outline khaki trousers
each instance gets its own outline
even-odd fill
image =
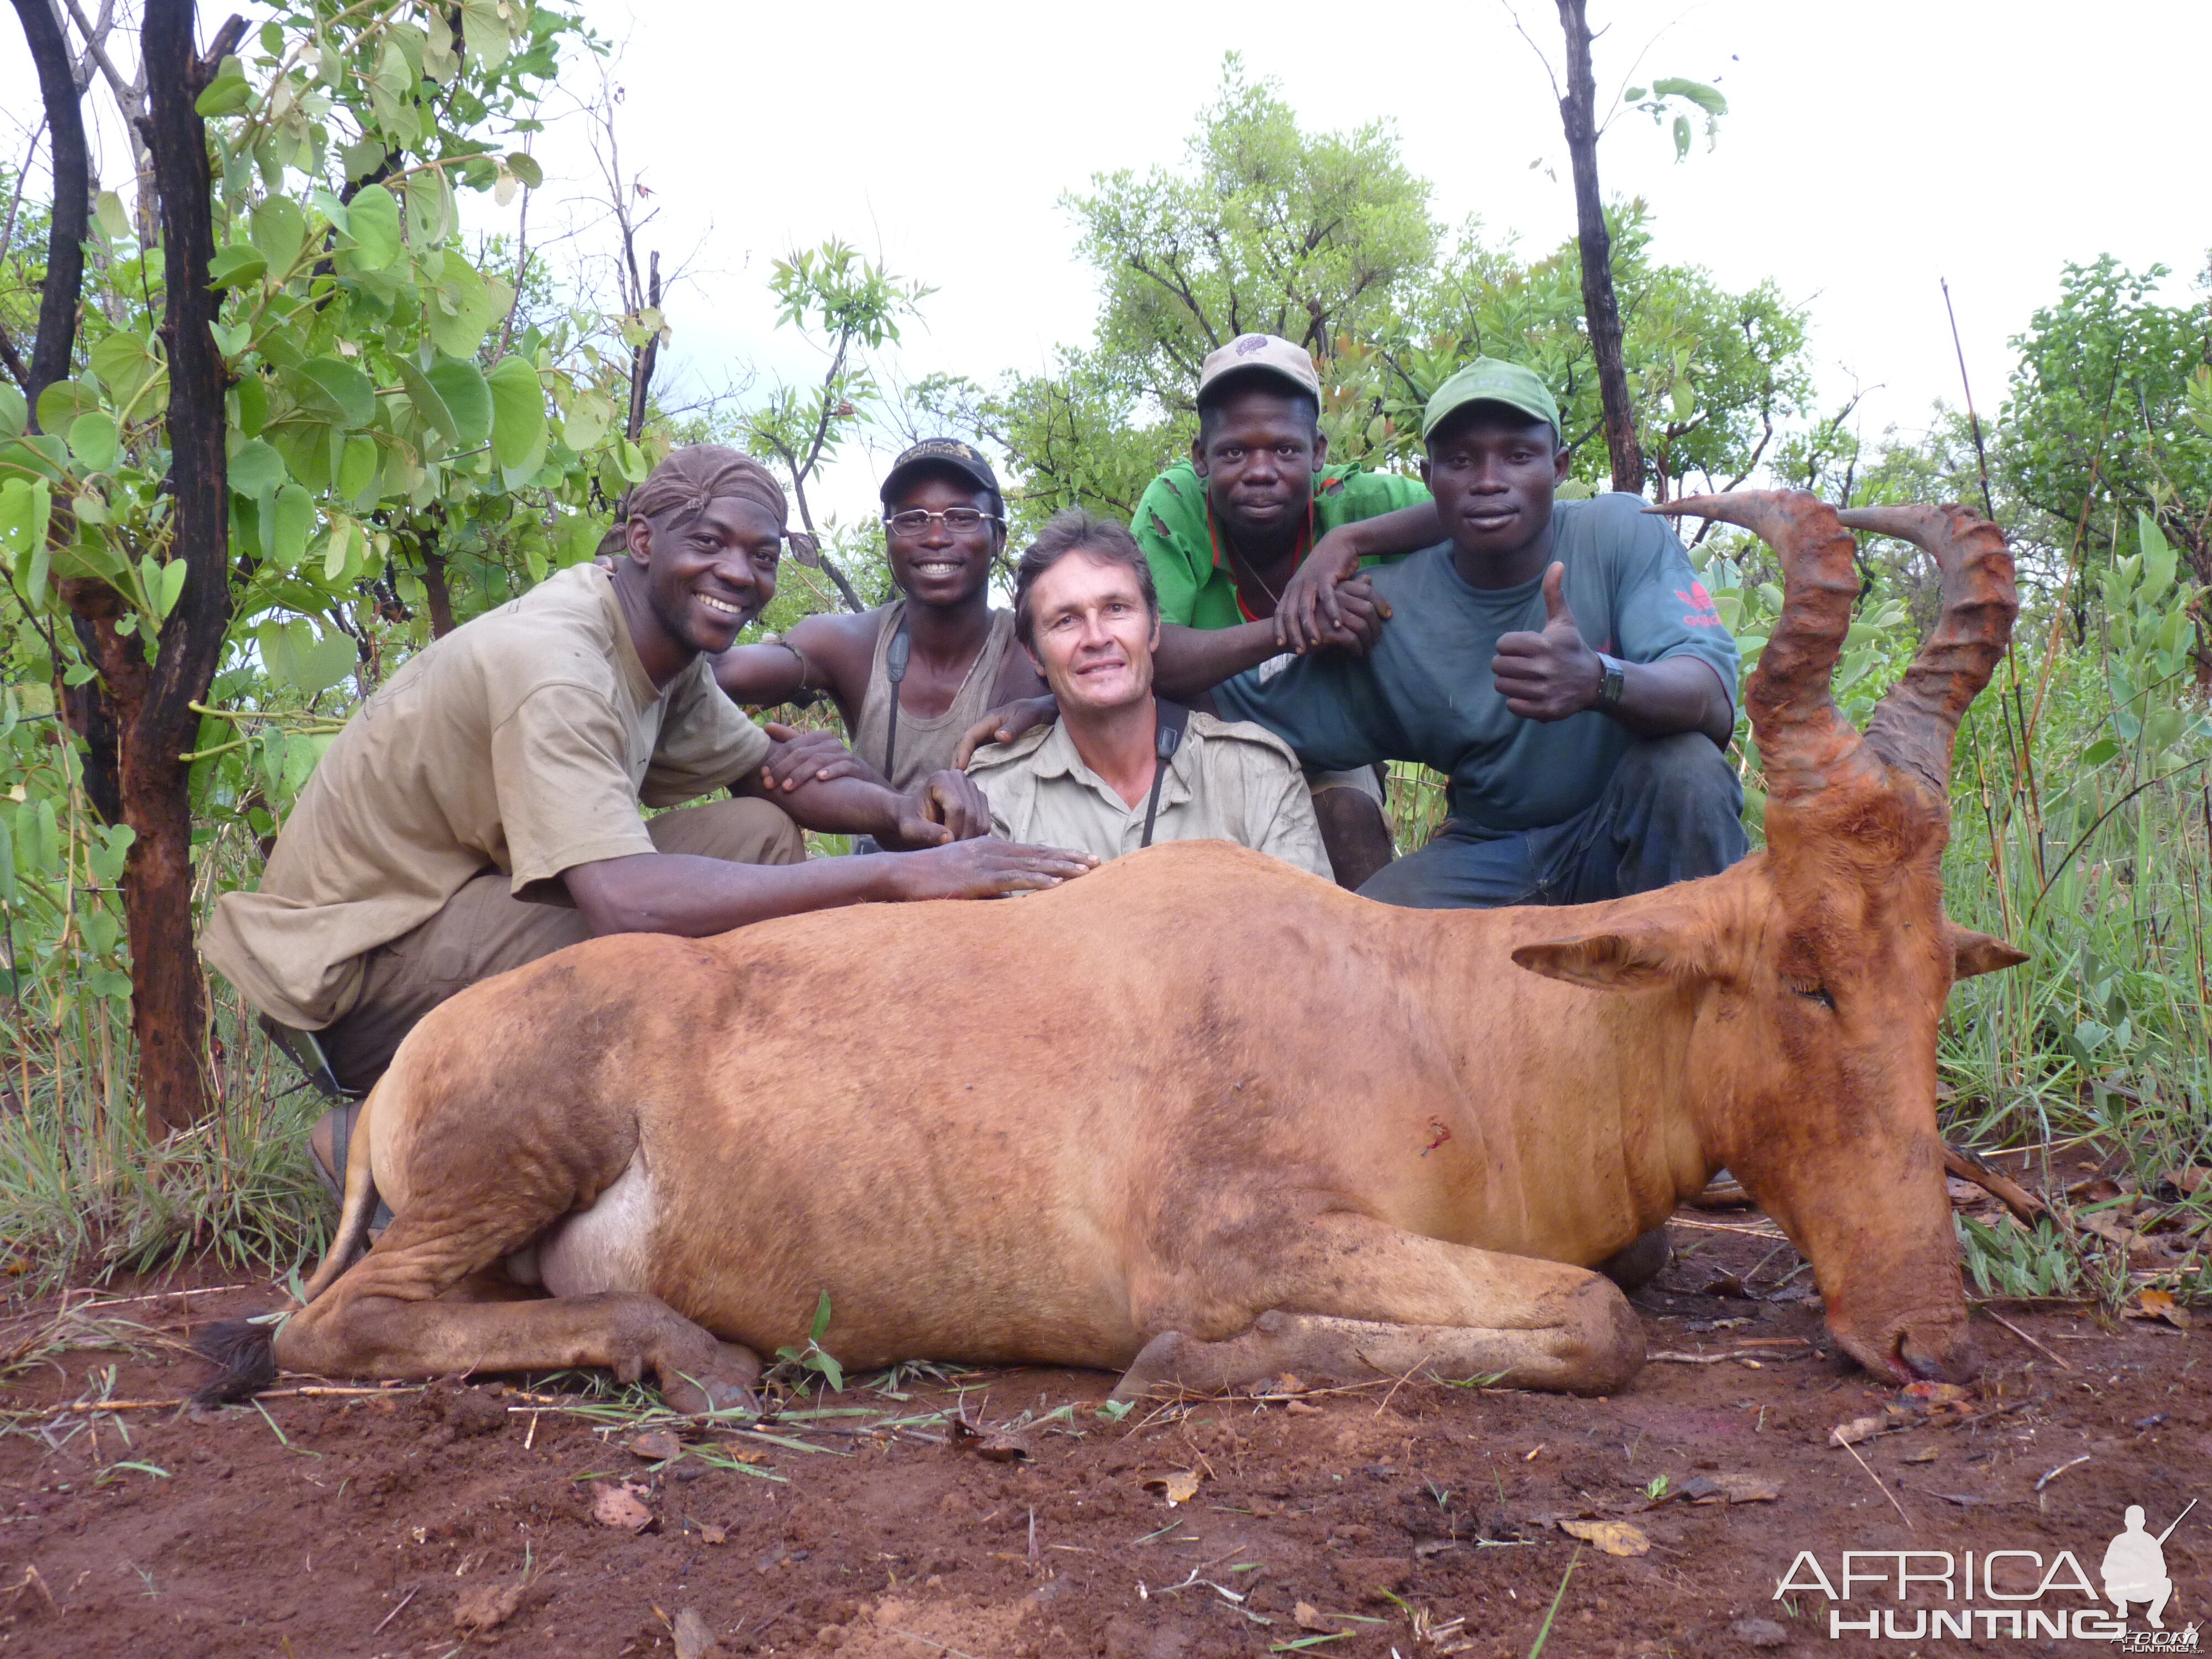
[[[434,917],[368,956],[361,997],[351,1011],[316,1035],[338,1083],[349,1092],[367,1091],[385,1071],[402,1039],[433,1008],[471,985],[590,938],[583,915],[571,906],[518,900],[511,896],[507,875],[491,870],[465,884]],[[648,821],[647,830],[657,850],[759,865],[787,865],[804,861],[800,832],[781,809],[763,799],[733,798],[662,814]]]

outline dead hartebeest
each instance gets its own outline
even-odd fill
[[[1869,1370],[1896,1378],[1965,1374],[1972,1355],[1935,1113],[1937,1024],[1952,981],[2019,960],[2009,946],[1947,921],[1940,882],[1955,726],[2003,649],[2017,605],[1999,532],[1954,506],[1837,513],[1805,494],[1741,495],[1678,501],[1664,509],[1750,527],[1780,553],[1788,594],[1748,695],[1767,786],[1766,848],[1718,876],[1610,903],[1475,913],[1390,908],[1223,843],[1165,845],[1020,902],[866,906],[767,922],[707,940],[633,934],[586,943],[467,990],[422,1022],[359,1115],[339,1239],[272,1347],[288,1370],[380,1378],[586,1365],[653,1374],[679,1411],[742,1402],[764,1353],[804,1340],[823,1292],[834,1312],[824,1346],[850,1368],[914,1357],[1122,1369],[1121,1391],[1419,1372],[1586,1393],[1619,1388],[1643,1363],[1642,1329],[1614,1284],[1588,1270],[1653,1227],[1725,1164],[1812,1261],[1834,1336]],[[1914,541],[1942,567],[1942,619],[1862,736],[1838,712],[1828,688],[1858,585],[1848,525]],[[231,1389],[269,1373],[267,1336],[230,1343]],[[472,1301],[466,1291],[501,1271],[550,1295]],[[397,1217],[354,1265],[376,1191]]]

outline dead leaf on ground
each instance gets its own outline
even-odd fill
[[[520,1580],[509,1583],[482,1583],[463,1592],[457,1602],[453,1620],[456,1627],[466,1632],[479,1633],[490,1631],[514,1616],[522,1603],[526,1586]]]
[[[1838,1447],[1852,1445],[1880,1433],[1888,1425],[1882,1416],[1869,1416],[1856,1419],[1831,1429],[1826,1443]]]
[[[2188,1330],[2191,1325],[2190,1313],[2169,1291],[2146,1285],[2124,1310],[2126,1317],[2162,1321],[2179,1329]]]
[[[616,1486],[602,1481],[593,1483],[592,1517],[601,1525],[639,1534],[653,1524],[655,1518],[651,1508],[642,1500],[646,1488],[636,1482],[625,1480]]]
[[[1607,1554],[1625,1558],[1641,1556],[1648,1553],[1650,1547],[1647,1535],[1639,1528],[1624,1521],[1588,1521],[1561,1519],[1557,1524],[1568,1534],[1591,1544]]]
[[[1171,1507],[1194,1498],[1200,1487],[1200,1476],[1194,1471],[1176,1470],[1164,1475],[1148,1477],[1142,1483],[1143,1490],[1161,1493]]]
[[[2185,1196],[2193,1195],[2212,1181],[2212,1168],[2195,1164],[2168,1171],[2160,1178],[2174,1187]]]
[[[684,1607],[678,1612],[672,1626],[676,1659],[707,1659],[723,1651],[703,1617],[695,1608]]]
[[[1285,1403],[1285,1408],[1286,1414],[1297,1415],[1324,1415],[1323,1407],[1310,1404],[1301,1400],[1293,1399]]]
[[[1680,1497],[1692,1504],[1736,1504],[1778,1500],[1779,1486],[1759,1477],[1741,1473],[1694,1476],[1680,1489]]]
[[[702,1523],[700,1530],[702,1541],[710,1546],[720,1546],[727,1542],[727,1531],[723,1526],[709,1523]]]
[[[1294,1606],[1293,1619],[1298,1627],[1311,1632],[1332,1631],[1334,1625],[1310,1603],[1300,1601]]]
[[[1936,1461],[1940,1454],[1938,1449],[1931,1446],[1919,1449],[1905,1455],[1901,1461],[1910,1464],[1923,1464]]]
[[[974,1445],[975,1455],[986,1461],[1001,1463],[1017,1462],[1026,1460],[1030,1455],[1027,1445],[1011,1436],[1001,1434],[985,1437]]]
[[[665,1431],[653,1431],[631,1435],[625,1443],[627,1449],[636,1456],[649,1461],[665,1461],[681,1456],[683,1450],[682,1444],[674,1433]]]

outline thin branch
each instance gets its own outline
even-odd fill
[[[1510,0],[1500,0],[1500,3],[1512,21],[1516,29],[1538,58],[1545,70],[1553,88],[1555,101],[1564,99],[1556,74],[1547,55],[1522,25]]]

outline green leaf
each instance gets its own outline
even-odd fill
[[[216,250],[210,262],[210,289],[220,291],[239,288],[260,280],[267,271],[268,261],[259,250],[250,243],[232,243]]]
[[[69,426],[68,441],[71,454],[78,467],[85,472],[107,472],[112,471],[118,452],[119,433],[114,418],[101,410],[78,416]]]
[[[811,1340],[818,1346],[829,1328],[832,1316],[831,1298],[825,1289],[820,1295],[811,1332]]]
[[[147,340],[133,330],[125,329],[109,335],[88,352],[88,363],[103,384],[107,386],[118,406],[128,406],[161,367],[150,352]]]
[[[408,176],[404,185],[410,240],[419,251],[434,251],[453,230],[454,214],[452,191],[442,168],[431,167]]]
[[[448,407],[441,392],[409,358],[398,359],[398,369],[419,424],[440,434],[448,441],[457,441],[458,418]]]
[[[263,658],[273,677],[310,697],[338,683],[351,672],[358,659],[357,648],[347,635],[335,631],[319,639],[304,618],[265,627],[259,631]],[[283,775],[285,757],[282,750],[264,740],[264,766],[273,758],[278,776]]]
[[[316,515],[313,498],[299,483],[286,483],[275,493],[272,518],[273,532],[271,556],[283,569],[291,569],[304,557]]]
[[[1651,89],[1654,95],[1662,98],[1674,96],[1684,98],[1696,105],[1710,117],[1717,118],[1727,113],[1729,108],[1725,97],[1715,88],[1705,82],[1678,77],[1669,77],[1655,81]]]
[[[132,227],[129,215],[118,195],[112,191],[101,191],[97,196],[94,208],[94,217],[101,232],[111,242],[127,240],[132,234]]]
[[[425,290],[425,321],[433,344],[450,358],[473,357],[495,318],[495,307],[483,278],[458,251],[448,248],[443,253],[441,280]]]
[[[336,482],[337,493],[342,500],[356,501],[376,480],[378,474],[378,452],[374,440],[364,434],[356,434],[347,438]]]
[[[349,264],[364,272],[386,270],[398,257],[402,246],[398,202],[381,184],[372,184],[359,190],[349,205]]]
[[[27,428],[28,405],[21,392],[12,385],[0,384],[0,438],[15,438],[21,436]]]
[[[64,434],[78,416],[95,411],[99,407],[99,399],[90,388],[76,380],[64,380],[53,382],[43,390],[38,400],[39,426],[47,434]]]
[[[322,568],[325,580],[335,585],[341,580],[345,571],[353,539],[354,523],[349,519],[337,518],[332,520],[325,547]]]
[[[508,154],[505,158],[507,167],[520,181],[525,186],[534,189],[542,185],[543,180],[542,170],[532,156],[526,152],[516,151]]]
[[[495,71],[503,65],[508,54],[509,40],[507,26],[501,15],[504,8],[499,0],[464,0],[460,7],[464,42],[469,56],[480,61],[487,71]]]
[[[1676,158],[1678,161],[1686,157],[1690,147],[1692,137],[1691,123],[1686,115],[1678,114],[1673,118],[1672,132]]]
[[[281,278],[289,273],[299,258],[307,234],[305,216],[298,204],[284,196],[270,196],[252,209],[251,240],[267,262],[268,267]]]
[[[2138,510],[2138,530],[2143,577],[2139,603],[2146,606],[2154,605],[2165,595],[2172,580],[2178,556],[2157,522],[2149,514]]]
[[[224,58],[216,76],[195,101],[195,112],[204,118],[214,118],[231,114],[246,108],[252,96],[239,59],[234,56]]]
[[[2082,763],[2092,766],[2104,764],[2120,752],[2120,745],[2113,738],[2106,738],[2089,745],[2083,752],[2081,757]]]
[[[459,445],[471,446],[481,443],[490,434],[494,416],[493,395],[483,373],[472,361],[447,357],[438,362],[424,377],[441,398],[453,424],[447,434]]]
[[[302,404],[325,408],[342,426],[350,428],[368,425],[375,417],[376,404],[374,383],[359,368],[337,357],[319,356],[304,360],[291,373],[298,380],[288,380],[288,386]]]
[[[524,357],[511,355],[498,362],[487,378],[493,404],[492,445],[495,459],[503,468],[515,468],[544,443],[546,432],[544,395],[535,368]]]
[[[49,570],[48,532],[51,517],[51,489],[44,479],[30,482],[14,477],[0,487],[0,539],[12,556],[15,580],[33,611],[45,604]]]
[[[1640,103],[1646,95],[1647,89],[1642,86],[1635,86],[1626,88],[1623,94],[1623,103],[1632,106]]]
[[[576,394],[562,422],[562,441],[572,449],[580,453],[593,448],[603,440],[613,424],[614,410],[611,399],[594,390]]]
[[[179,557],[165,564],[156,564],[149,554],[144,575],[148,596],[159,617],[166,620],[180,597],[188,573],[187,562]]]
[[[249,498],[257,498],[282,486],[287,480],[287,472],[281,457],[270,445],[256,437],[239,444],[228,457],[228,473],[231,489]]]

